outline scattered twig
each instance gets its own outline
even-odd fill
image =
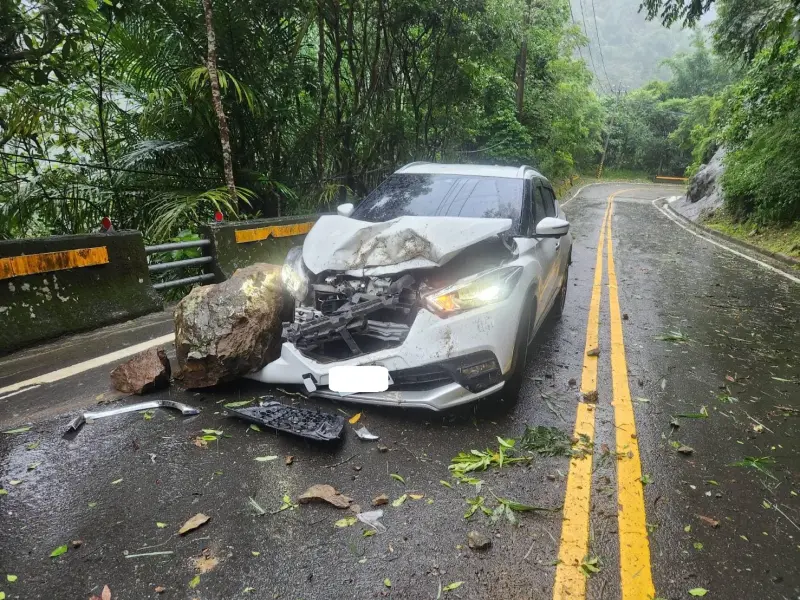
[[[772,506],[789,521],[793,526],[799,530],[800,530],[800,526],[799,526],[793,521],[792,521],[776,504]]]
[[[523,560],[527,560],[528,558],[528,557],[532,551],[535,544],[535,540],[534,540],[525,555],[523,559]]]
[[[276,388],[276,391],[278,391],[288,396],[299,397],[304,399],[308,399],[308,396],[304,394],[296,392],[291,392],[287,391],[282,388]]]
[[[555,414],[562,421],[566,423],[567,422],[561,414],[555,410],[553,406],[549,400],[545,399],[545,402],[549,410]]]
[[[800,412],[800,409],[785,406],[779,405],[775,405],[775,408],[777,408],[781,410],[792,412]]]
[[[774,434],[774,431],[769,428],[765,425],[754,418],[745,411],[745,413],[749,419],[758,425],[762,427],[768,431]]]
[[[356,454],[355,454],[344,460],[334,464],[330,465],[326,465],[321,468],[334,468],[341,465],[346,463],[355,458]]]
[[[154,556],[171,555],[175,553],[172,551],[158,551],[156,552],[145,553],[135,554],[129,554],[125,555],[126,559],[145,557]]]

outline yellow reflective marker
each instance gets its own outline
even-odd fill
[[[4,279],[48,272],[78,268],[108,264],[109,260],[107,247],[102,246],[24,255],[5,258],[0,258],[0,279]]]
[[[564,503],[561,538],[553,594],[554,600],[586,598],[586,577],[580,566],[588,552],[590,503],[591,497],[592,457],[588,455],[571,458]],[[597,249],[593,286],[589,310],[581,385],[581,391],[585,393],[596,390],[598,356],[588,356],[589,351],[598,347],[600,302],[602,293],[603,265],[603,253],[607,223],[612,205],[608,202],[601,227]],[[578,406],[574,431],[575,438],[586,436],[592,443],[594,435],[594,405],[581,402]]]
[[[276,238],[303,235],[309,232],[315,223],[311,222],[306,222],[284,225],[279,225],[249,229],[241,229],[235,230],[235,239],[237,243],[246,243],[264,240],[270,237]]]
[[[613,398],[616,438],[618,497],[618,523],[620,547],[620,565],[622,600],[651,600],[656,596],[652,577],[651,558],[647,531],[640,456],[636,432],[634,413],[630,393],[621,318],[611,230],[611,216],[606,221],[608,253],[608,278],[611,334],[610,339]],[[613,195],[609,200],[609,205],[613,204]]]

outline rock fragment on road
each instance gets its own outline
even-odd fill
[[[131,359],[115,368],[110,375],[113,387],[120,392],[131,394],[142,395],[169,386],[171,375],[171,367],[163,347],[149,349],[134,355]]]

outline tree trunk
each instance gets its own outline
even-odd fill
[[[522,118],[524,106],[525,87],[527,72],[527,56],[528,52],[527,43],[527,36],[531,18],[532,4],[532,0],[528,0],[528,4],[523,19],[523,35],[517,60],[515,77],[517,90],[516,91],[516,105],[518,118]]]
[[[216,39],[213,25],[211,0],[203,0],[203,4],[206,26],[208,47],[207,66],[211,89],[212,102],[217,117],[222,151],[223,167],[226,184],[228,188],[232,205],[237,208],[237,198],[233,171],[232,156],[230,141],[230,134],[222,103],[218,73],[217,68]]]

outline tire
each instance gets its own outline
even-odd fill
[[[525,370],[527,363],[530,333],[535,314],[535,303],[527,301],[523,309],[515,341],[511,373],[505,384],[498,394],[499,398],[508,406],[513,406],[517,402],[524,378]]]
[[[552,314],[558,321],[562,318],[566,301],[568,288],[569,274],[569,266],[567,266],[565,270],[563,281],[557,297],[553,305]]]

